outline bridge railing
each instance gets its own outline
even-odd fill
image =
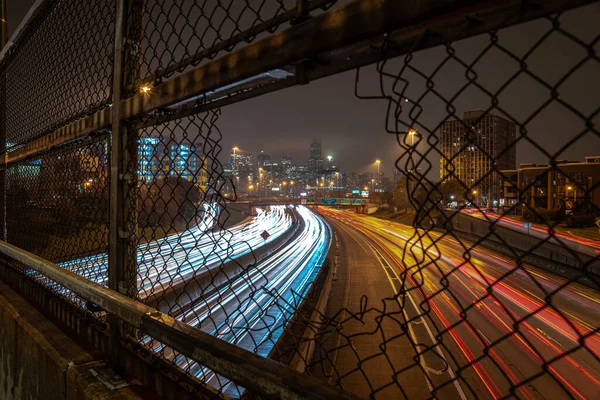
[[[239,333],[238,321],[262,321],[271,346],[289,318],[272,328],[273,309],[248,310],[257,296],[267,297],[283,308],[280,293],[266,290],[268,278],[250,279],[254,264],[239,266],[246,272],[238,276],[251,293],[238,297],[233,282],[225,290],[237,302],[232,317],[215,317],[222,305],[195,298],[199,311],[190,308],[190,299],[161,297],[173,283],[196,278],[211,261],[218,268],[231,259],[232,238],[223,221],[230,217],[225,187],[247,185],[226,175],[221,159],[223,133],[219,127],[228,105],[354,69],[356,97],[381,100],[387,108],[385,130],[397,136],[401,154],[396,166],[403,176],[404,195],[392,199],[404,208],[416,208],[413,224],[419,228],[409,246],[401,250],[403,257],[414,257],[415,269],[403,272],[402,288],[388,301],[404,305],[406,293],[423,290],[422,271],[437,269],[439,260],[418,259],[413,253],[442,239],[428,235],[434,215],[443,206],[439,196],[458,196],[481,208],[485,202],[480,192],[489,180],[460,175],[449,166],[459,160],[441,151],[441,123],[458,117],[458,108],[486,108],[480,116],[499,112],[519,128],[515,140],[527,143],[554,166],[562,150],[549,151],[526,131],[532,120],[552,101],[570,110],[582,130],[562,146],[564,150],[596,132],[597,108],[571,104],[559,95],[558,87],[580,87],[568,79],[588,67],[597,68],[598,29],[568,21],[573,8],[579,17],[598,4],[590,0],[509,1],[279,0],[251,1],[135,0],[38,0],[0,57],[0,209],[2,247],[7,266],[58,294],[62,300],[86,312],[96,328],[109,331],[111,365],[119,369],[121,343],[165,363],[194,391],[229,396],[230,380],[265,396],[284,396],[286,384],[299,396],[347,396],[315,382],[253,356],[190,327],[200,321],[233,338]],[[347,333],[343,328],[364,322],[366,300],[359,308],[328,314],[305,323],[316,331],[312,339],[320,357],[305,362],[307,371],[342,388],[358,376],[365,381],[363,394],[375,396],[389,388],[404,391],[407,370],[418,369],[426,378],[432,393],[465,380],[461,372],[477,370],[479,362],[497,363],[490,353],[497,343],[484,343],[476,356],[453,361],[459,374],[446,380],[433,380],[421,360],[455,338],[452,327],[439,327],[434,343],[426,346],[409,340],[410,359],[406,366],[391,365],[392,372],[385,383],[373,384],[365,370],[365,362],[377,358],[389,360],[389,334],[380,323],[376,331]],[[528,68],[528,58],[555,34],[568,42],[564,47],[585,53],[550,84]],[[434,319],[430,306],[436,297],[458,298],[446,279],[457,273],[455,269],[435,281],[442,289],[418,303],[422,313],[411,320],[382,306],[370,309],[379,321],[389,317],[406,340],[410,324],[421,318]],[[511,85],[527,89],[518,76],[538,82],[546,91],[516,113],[501,105],[516,103],[500,96]],[[522,380],[504,372],[504,394],[519,390],[537,377],[548,373],[551,362],[544,361]],[[367,356],[354,350],[355,338],[377,334],[383,338],[378,355]],[[513,63],[517,68],[490,80],[474,72],[492,52],[491,68]],[[432,154],[441,159],[441,170],[456,178],[455,193],[431,178]],[[530,180],[516,191],[530,209],[542,187]],[[504,38],[505,29],[530,21],[518,35],[538,38],[531,44]],[[334,368],[339,351],[353,350],[345,373]],[[500,155],[489,155],[488,147],[478,149],[493,159],[485,176],[498,176]],[[454,305],[466,326],[474,306]],[[594,326],[577,347],[562,353],[589,350],[584,340],[599,330]],[[242,358],[252,365],[253,382],[238,367]],[[479,243],[465,245],[455,237],[466,260]],[[502,278],[484,284],[487,292],[473,303],[483,302]],[[596,179],[579,192],[591,197],[600,182]],[[463,141],[472,152],[481,144],[467,134]],[[205,296],[221,293],[222,286],[208,285]],[[468,88],[478,92],[477,101],[462,98]],[[473,53],[457,54],[455,43],[466,45]],[[362,67],[374,64],[372,81]],[[509,274],[528,271],[519,262]],[[417,278],[417,288],[409,288],[407,277]],[[257,342],[249,349],[257,353],[265,342]],[[550,294],[541,308],[554,307]],[[147,304],[166,310],[166,314],[155,313]],[[516,328],[498,341],[519,335]],[[513,321],[517,329],[526,318]],[[558,387],[572,393],[561,380]],[[211,250],[197,253],[201,244]],[[532,317],[544,310],[529,310]],[[445,88],[446,82],[463,84]],[[567,280],[556,291],[570,286]],[[293,293],[299,302],[303,293]],[[526,49],[509,50],[510,45]]]

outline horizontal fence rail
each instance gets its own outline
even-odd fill
[[[247,388],[254,390],[267,398],[278,399],[357,399],[358,397],[341,391],[324,383],[319,383],[307,376],[273,361],[256,355],[237,346],[217,339],[207,334],[154,309],[95,283],[91,282],[44,259],[0,240],[0,252],[6,256],[13,259],[38,272],[87,300],[97,305],[103,310],[115,316],[146,334],[150,335],[204,365]]]

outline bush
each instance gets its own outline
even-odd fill
[[[595,217],[592,215],[573,215],[568,218],[566,223],[567,227],[572,228],[580,228],[593,227],[595,224]]]
[[[567,216],[564,209],[561,208],[561,209],[554,211],[551,216],[552,220],[556,221],[557,222],[561,222],[565,220]]]
[[[534,208],[536,209],[525,208],[523,214],[523,220],[526,222],[533,222],[540,223],[549,224],[553,216],[547,209],[543,208]]]

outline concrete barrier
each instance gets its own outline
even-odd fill
[[[337,238],[332,237],[328,251],[328,256],[306,295],[268,357],[273,359],[301,372],[306,372],[306,367],[311,364],[314,354],[316,343],[315,339],[321,328],[322,323],[321,318],[325,313],[331,290],[333,281],[335,279],[339,253]],[[331,254],[332,245],[335,240],[335,254]]]
[[[0,399],[5,400],[36,399],[61,400],[106,399],[137,399],[158,398],[155,394],[140,386],[140,384],[116,390],[111,390],[91,374],[91,369],[98,366],[104,362],[102,353],[76,342],[67,335],[7,285],[0,281]]]
[[[446,213],[452,224],[453,234],[470,241],[478,241],[484,238],[481,245],[512,257],[516,255],[525,262],[538,267],[546,269],[571,279],[576,279],[581,283],[595,287],[595,282],[588,277],[592,275],[600,279],[600,260],[596,257],[584,254],[576,250],[498,225],[492,226],[491,222],[458,213]]]

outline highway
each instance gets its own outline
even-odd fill
[[[208,293],[185,310],[173,315],[174,317],[215,336],[265,357],[270,353],[296,309],[309,289],[325,260],[331,239],[330,229],[324,221],[304,206],[298,206],[297,211],[302,221],[302,228],[293,239],[280,249],[246,272],[231,278],[230,282],[223,287]],[[178,365],[216,388],[220,388],[229,396],[240,397],[242,389],[221,377],[182,356],[175,360]],[[154,346],[155,352],[170,352],[159,343]],[[167,357],[175,355],[168,353]]]
[[[461,214],[495,223],[499,226],[504,227],[542,239],[546,239],[550,235],[549,226],[538,224],[532,224],[531,228],[524,228],[523,223],[507,217],[491,213],[484,213],[476,209],[462,209]],[[586,238],[565,232],[554,231],[550,242],[566,246],[583,254],[594,257],[600,255],[600,241]]]
[[[137,252],[139,297],[143,298],[157,294],[165,288],[186,280],[199,273],[219,266],[223,263],[249,253],[251,250],[270,243],[292,227],[292,219],[286,212],[286,206],[273,206],[267,211],[257,208],[257,216],[250,221],[233,227],[227,230],[209,230],[218,216],[217,206],[204,204],[203,216],[193,228],[161,239],[140,245]],[[108,256],[104,253],[94,256],[73,260],[58,264],[100,284],[107,285],[107,274]],[[265,230],[271,235],[265,240],[259,235]]]
[[[498,398],[514,396],[529,399],[556,399],[565,398],[588,399],[599,398],[600,390],[600,292],[578,284],[568,284],[564,279],[542,270],[528,266],[516,267],[515,262],[503,256],[479,247],[466,253],[463,247],[451,237],[442,237],[437,233],[418,232],[409,226],[362,215],[321,207],[319,211],[337,225],[342,224],[365,248],[373,253],[370,276],[362,279],[378,287],[384,283],[390,286],[388,291],[369,299],[369,307],[381,308],[381,318],[391,315],[396,318],[398,327],[408,320],[402,338],[412,340],[422,353],[417,364],[413,359],[415,352],[395,360],[404,364],[394,364],[400,386],[410,381],[409,390],[421,390],[423,385],[415,381],[410,372],[419,368],[427,378],[427,386],[435,390],[437,398]],[[375,398],[392,398],[381,394],[390,388],[375,387],[366,391],[376,391]],[[389,307],[390,301],[403,305],[401,314]],[[383,384],[386,380],[380,377],[373,381]],[[336,359],[335,346],[329,356]],[[357,368],[350,360],[348,369]],[[394,381],[389,373],[387,383]],[[392,330],[386,337],[398,333]],[[390,289],[396,296],[389,296]]]

